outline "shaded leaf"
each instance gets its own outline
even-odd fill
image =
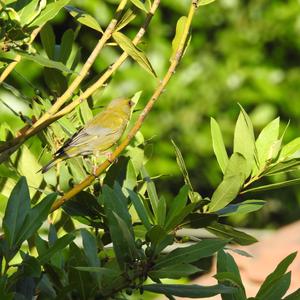
[[[145,209],[141,200],[139,196],[134,192],[130,190],[128,190],[130,197],[131,200],[140,219],[147,230],[150,230],[151,226],[151,225],[148,218],[146,209]]]
[[[74,240],[76,236],[73,234],[67,234],[62,237],[56,240],[52,246],[50,247],[44,252],[38,258],[41,264],[44,264],[48,262],[54,255],[55,254],[61,251],[65,248]]]
[[[143,290],[156,293],[169,295],[168,294],[181,297],[198,298],[202,298],[211,297],[220,294],[230,294],[234,292],[235,288],[222,285],[206,286],[195,285],[165,284],[151,284],[147,285],[143,285]]]
[[[276,281],[282,278],[282,277],[285,273],[290,265],[294,260],[297,254],[297,252],[293,252],[295,253],[292,253],[282,260],[271,274],[269,274],[261,286],[256,296],[257,297],[263,297],[261,298],[266,299],[268,298],[264,298],[266,294],[267,294],[276,286],[275,282],[278,282]],[[284,281],[285,283],[288,278],[286,277]],[[285,293],[279,297],[280,299]],[[272,299],[270,298],[269,298],[267,299]]]
[[[16,244],[19,236],[19,232],[21,231],[24,224],[25,219],[28,214],[30,210],[30,197],[26,179],[25,177],[21,177],[20,179],[13,189],[8,200],[3,220],[2,226],[9,245],[11,247]]]
[[[243,232],[239,231],[228,225],[221,224],[216,222],[215,222],[206,227],[207,230],[212,233],[219,237],[230,239],[235,242],[241,245],[249,245],[258,241],[253,237]]]
[[[54,193],[48,195],[43,199],[35,206],[34,206],[26,216],[25,220],[21,229],[20,230],[16,239],[16,244],[20,244],[24,241],[30,237],[40,228],[42,224],[46,219],[49,213],[51,207],[57,196],[58,195]]]
[[[178,263],[180,264],[175,264],[171,266],[166,267],[152,270],[149,272],[149,276],[156,278],[169,278],[178,279],[182,277],[186,277],[193,274],[198,272],[202,270],[192,265],[184,263]]]
[[[25,52],[17,51],[15,52],[21,56],[21,57],[25,59],[30,60],[40,65],[48,68],[52,68],[68,73],[72,73],[72,71],[66,67],[63,63],[52,60],[49,59],[41,55],[37,54],[29,54]]]
[[[50,59],[54,59],[55,38],[54,32],[52,26],[49,24],[45,24],[40,32],[40,36],[43,48]]]
[[[74,31],[71,29],[69,29],[65,31],[62,37],[61,42],[59,53],[59,59],[62,63],[66,64],[69,57],[71,53],[74,40]],[[84,101],[84,102],[80,104],[87,103],[87,101]]]
[[[262,208],[266,202],[267,201],[259,200],[246,200],[242,202],[235,204],[230,204],[225,207],[217,212],[220,216],[226,216],[234,214],[242,215],[243,214],[248,214],[248,213],[256,211]]]
[[[188,246],[189,247],[179,248],[174,250],[165,256],[158,258],[154,267],[159,268],[176,264],[184,262],[187,263],[195,262],[204,257],[208,257],[212,255],[217,251],[224,247],[227,244],[228,240],[220,240],[217,239],[213,240],[204,240],[199,242],[194,245]]]

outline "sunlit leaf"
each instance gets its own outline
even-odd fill
[[[155,77],[157,77],[157,76],[150,62],[146,56],[143,51],[139,50],[132,42],[129,38],[120,32],[113,32],[113,37],[115,40],[124,51],[130,56],[142,67]]]
[[[71,15],[73,17],[80,23],[84,25],[102,33],[103,33],[103,31],[100,25],[96,19],[90,15],[83,11],[79,9],[72,6],[66,6],[65,8]]]

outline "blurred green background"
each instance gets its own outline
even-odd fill
[[[286,142],[299,135],[300,119],[300,32],[300,4],[298,0],[280,1],[255,0],[257,1],[218,0],[210,5],[200,7],[193,22],[192,40],[183,60],[165,91],[144,124],[142,130],[147,142],[149,159],[148,168],[152,176],[164,175],[157,179],[159,193],[170,195],[176,194],[183,181],[175,159],[175,155],[171,142],[172,138],[182,151],[195,189],[205,196],[210,196],[222,177],[213,154],[210,135],[210,117],[217,119],[223,131],[228,151],[231,152],[234,125],[239,111],[239,102],[251,116],[256,132],[273,119],[279,115],[282,122],[282,132],[289,120],[290,124],[284,138]],[[186,13],[190,0],[167,0],[162,2],[160,11],[156,14],[140,47],[144,49],[158,75],[159,79],[154,79],[130,59],[117,72],[107,86],[93,96],[93,107],[101,106],[103,101],[126,95],[132,95],[140,90],[144,91],[138,107],[143,106],[168,67],[168,58],[171,52],[170,45],[178,18]],[[41,74],[42,68],[31,62],[22,61],[6,81],[21,93],[0,86],[0,118],[3,127],[6,122],[11,128],[16,129],[22,127],[22,121],[5,106],[3,101],[16,111],[22,111],[25,115],[28,107],[26,98],[31,99],[35,94],[35,90],[47,91],[46,80]],[[298,186],[258,196],[269,201],[263,210],[244,219],[234,219],[230,220],[234,225],[253,227],[276,227],[299,218],[300,191]],[[94,15],[103,27],[107,25],[113,14],[114,3],[119,1],[81,1],[77,0],[70,3]],[[82,89],[93,80],[110,64],[117,58],[120,52],[116,47],[106,47],[97,60],[87,79],[83,82]],[[86,59],[99,38],[99,33],[83,26],[76,40],[77,47],[82,49],[82,60]],[[68,28],[76,29],[76,23],[66,12],[62,12],[52,22],[57,42]],[[133,37],[143,20],[142,14],[124,31],[129,37]],[[26,143],[36,158],[40,155],[39,147],[35,150],[32,139]],[[37,37],[35,45],[37,49],[41,49],[40,41]],[[290,177],[300,175],[296,173]]]

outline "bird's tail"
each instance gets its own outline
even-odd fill
[[[61,157],[61,158],[54,157],[56,158],[54,158],[48,163],[39,170],[38,172],[44,173],[46,172],[55,165],[59,162],[64,160],[66,158]]]

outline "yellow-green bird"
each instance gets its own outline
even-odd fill
[[[131,113],[131,107],[133,104],[131,100],[127,98],[120,98],[111,101],[106,108],[89,121],[84,127],[77,132],[68,140],[65,143],[54,155],[53,159],[41,169],[42,173],[46,172],[53,166],[59,162],[69,158],[81,155],[87,155],[92,154],[96,156],[104,152],[115,144],[121,137],[129,121]]]

